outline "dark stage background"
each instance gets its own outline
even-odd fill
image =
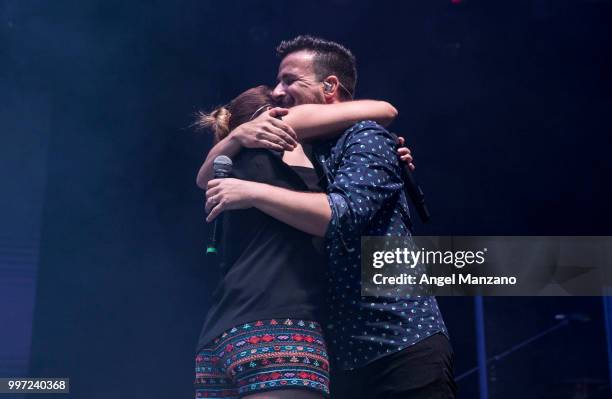
[[[612,81],[611,43],[612,1],[563,0],[499,1],[483,0],[376,1],[342,0],[323,2],[239,1],[38,1],[0,0],[0,70],[3,142],[7,154],[24,142],[24,136],[47,144],[44,158],[25,150],[22,163],[39,162],[44,180],[36,296],[29,375],[71,377],[71,398],[191,398],[194,349],[216,275],[202,256],[207,234],[203,211],[203,195],[195,185],[196,172],[211,144],[210,136],[189,130],[194,111],[224,103],[249,86],[274,82],[277,64],[273,49],[279,41],[305,32],[344,42],[357,56],[360,75],[357,97],[387,99],[401,111],[393,129],[406,136],[416,158],[417,176],[426,192],[434,220],[426,226],[416,223],[415,234],[580,235],[612,234],[610,206]],[[487,349],[493,355],[553,324],[556,313],[586,313],[591,321],[573,323],[503,359],[489,369],[491,398],[570,398],[585,380],[586,390],[609,382],[601,298],[485,298]],[[472,298],[439,298],[456,352],[457,375],[477,365]],[[23,168],[13,168],[2,173],[15,189],[30,184]],[[477,375],[460,380],[460,399],[478,397]],[[12,328],[0,326],[0,339]],[[6,218],[5,228],[20,221]]]

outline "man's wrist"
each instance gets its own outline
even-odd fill
[[[239,126],[231,132],[229,134],[227,137],[228,141],[228,144],[231,150],[234,151],[238,152],[243,146],[242,140],[240,135],[241,131]]]

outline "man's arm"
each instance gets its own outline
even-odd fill
[[[331,210],[325,193],[298,192],[262,183],[230,178],[211,180],[208,185],[206,209],[208,213],[207,222],[214,220],[220,213],[227,210],[254,207],[282,222],[287,224],[297,229],[316,236],[324,236],[331,218]]]
[[[253,199],[253,206],[272,217],[297,229],[313,235],[321,237],[325,236],[331,217],[331,210],[325,193],[298,192],[264,184],[259,184],[264,187],[258,188]]]
[[[326,139],[339,135],[359,121],[368,120],[373,120],[384,126],[388,125],[397,117],[398,111],[389,103],[384,101],[368,100],[355,100],[329,104],[302,104],[290,108],[288,113],[282,120],[287,123],[295,130],[299,140],[311,140]]]
[[[241,125],[236,128],[227,136],[216,144],[209,152],[197,175],[196,182],[201,189],[206,189],[208,181],[214,177],[213,164],[215,158],[220,155],[225,155],[231,158],[237,154],[243,148],[264,148],[279,151],[292,151],[297,145],[297,135],[291,127],[278,118],[287,114],[288,110],[281,108],[274,108],[274,109],[261,115],[257,118]]]
[[[207,182],[213,178],[213,160],[220,155],[225,155],[231,158],[237,154],[241,148],[265,148],[277,151],[293,150],[297,144],[297,131],[302,138],[324,137],[335,131],[342,130],[359,120],[372,119],[385,123],[390,123],[397,114],[395,108],[386,102],[370,100],[359,100],[342,103],[323,105],[319,104],[308,104],[296,106],[291,109],[275,108],[264,113],[254,120],[239,126],[211,149],[197,175],[197,185],[202,189],[206,189]],[[407,163],[410,168],[414,169],[410,150],[404,146],[403,137],[397,152],[403,162]],[[282,121],[277,118],[284,117]]]
[[[401,191],[403,185],[395,151],[395,143],[391,135],[380,126],[372,122],[364,122],[354,128],[347,140],[340,166],[328,188],[328,194],[298,192],[260,183],[234,179],[217,179],[209,182],[207,192],[206,212],[210,212],[207,218],[208,223],[226,210],[254,207],[283,222],[310,234],[332,238],[336,235],[358,237],[366,226],[389,198]]]
[[[339,166],[334,175],[334,179],[328,187],[328,198],[332,212],[331,222],[325,237],[329,239],[335,238],[338,234],[341,238],[358,238],[374,217],[389,200],[401,192],[403,185],[399,163],[395,150],[395,141],[391,134],[379,125],[373,122],[366,121],[355,125],[348,133]]]

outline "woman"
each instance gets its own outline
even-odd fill
[[[325,284],[325,263],[312,237],[252,208],[223,213],[222,228],[223,277],[216,290],[199,340],[196,361],[196,397],[237,398],[319,398],[329,395],[329,364],[326,347],[319,323]],[[260,86],[242,93],[225,107],[221,107],[209,114],[200,114],[198,127],[213,129],[217,143],[208,156],[198,175],[198,184],[203,188],[211,177],[211,161],[222,153],[233,157],[233,176],[239,179],[262,182],[294,190],[323,191],[319,177],[303,146],[295,140],[295,133],[301,137],[318,138],[340,132],[360,120],[371,119],[387,125],[395,116],[397,111],[388,103],[366,100],[327,105],[308,104],[294,107],[287,111],[269,110],[275,105],[268,87]],[[257,145],[265,148],[240,149],[253,144],[242,124],[250,121],[253,128],[258,120],[270,121],[277,112],[284,114],[282,121],[273,125],[278,131],[261,131]]]

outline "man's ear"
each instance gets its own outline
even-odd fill
[[[339,90],[341,90],[340,85],[339,79],[334,75],[330,75],[323,80],[323,92],[325,99],[327,103],[332,102],[339,99]]]

